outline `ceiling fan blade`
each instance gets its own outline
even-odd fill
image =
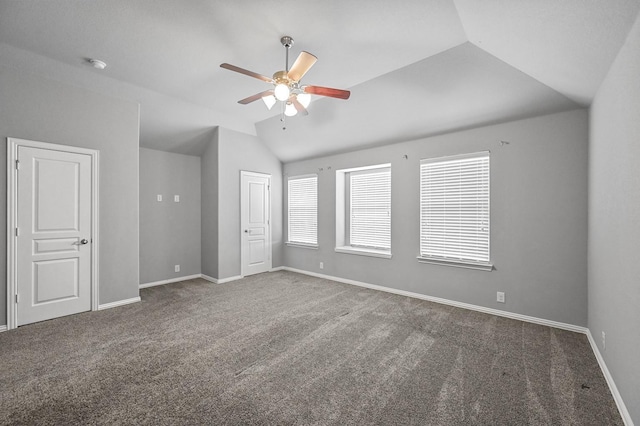
[[[245,105],[255,101],[269,95],[273,95],[275,91],[271,90],[267,90],[254,95],[248,97],[237,102],[241,104]]]
[[[221,63],[220,67],[243,74],[244,74],[248,76],[253,77],[268,83],[272,83],[273,79],[251,71],[242,68],[226,63]]]
[[[308,112],[306,108],[299,102],[295,96],[291,96],[291,101],[294,106],[298,112],[299,113],[303,115],[308,115]]]
[[[325,87],[317,86],[305,86],[303,92],[317,95],[331,97],[335,98],[344,99],[344,100],[349,99],[350,95],[350,91]]]
[[[292,66],[288,73],[288,78],[294,81],[299,81],[317,61],[317,57],[305,51],[302,51]]]

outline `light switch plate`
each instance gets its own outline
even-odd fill
[[[157,201],[160,202],[163,200],[163,196],[160,194],[158,194],[157,197]]]
[[[174,195],[174,202],[180,202],[180,196],[178,195]]]

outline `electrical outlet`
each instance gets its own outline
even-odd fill
[[[163,198],[164,197],[160,194],[157,195],[157,200],[158,202],[162,202]]]
[[[180,265],[175,265],[174,270],[175,268],[175,272],[180,272]]]
[[[178,195],[174,195],[174,202],[178,203],[179,201],[180,203],[180,196]]]
[[[604,331],[602,331],[602,342],[603,350],[606,350],[606,336]]]
[[[497,292],[497,302],[504,303],[505,303],[505,293],[503,292]]]
[[[323,269],[324,265],[323,262],[320,262],[319,267],[321,269]]]

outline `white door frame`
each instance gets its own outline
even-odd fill
[[[91,157],[92,175],[91,226],[92,230],[91,277],[91,311],[98,310],[99,272],[99,258],[98,254],[99,246],[99,216],[98,212],[99,188],[99,151],[95,150],[70,146],[13,138],[7,138],[7,329],[13,329],[18,326],[16,304],[17,284],[17,238],[16,234],[17,222],[17,189],[18,147],[29,147],[88,155]]]
[[[267,178],[269,187],[268,193],[269,199],[269,213],[268,239],[270,247],[269,258],[269,270],[272,270],[273,260],[273,246],[271,237],[272,233],[272,223],[271,219],[272,207],[271,193],[270,189],[271,181],[271,174],[256,172],[245,171],[241,170],[240,173],[240,216],[242,219],[243,211],[242,211],[246,188],[242,184],[244,176],[251,176]],[[241,257],[240,261],[241,267],[241,277],[245,276],[244,264],[245,248],[243,232],[243,227],[242,220],[240,220],[240,227],[239,231],[240,235]]]

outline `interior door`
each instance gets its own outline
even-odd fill
[[[242,171],[241,176],[241,225],[242,255],[242,275],[245,276],[269,271],[272,267],[271,248],[270,203],[270,175]]]
[[[90,155],[30,147],[19,146],[18,150],[17,199],[17,322],[21,325],[91,310],[91,269],[92,161]]]

